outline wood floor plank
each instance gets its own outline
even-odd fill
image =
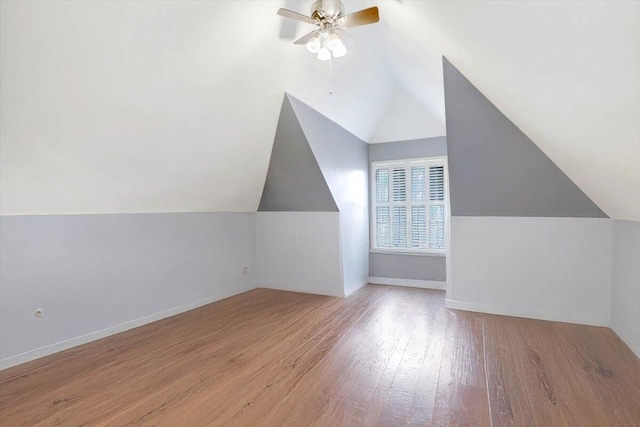
[[[589,392],[589,409],[598,408],[608,417],[607,422],[613,425],[640,425],[640,367],[635,356],[610,329],[594,327],[556,323],[551,325],[556,335],[559,346],[566,359],[572,361],[572,367],[575,375],[583,385],[581,389]]]
[[[467,425],[480,426],[527,425],[555,426],[564,425],[638,425],[640,415],[640,362],[609,329],[445,310],[443,292],[396,287],[368,285],[347,299],[260,289],[0,372],[0,426],[128,425],[187,426],[322,426]]]
[[[370,390],[375,376],[366,375],[366,378],[360,375],[364,372],[373,373],[379,356],[382,352],[378,342],[372,334],[376,331],[386,337],[383,327],[385,319],[380,315],[387,303],[383,298],[377,301],[372,308],[355,322],[344,334],[331,353],[290,392],[272,414],[269,420],[282,420],[289,425],[310,425],[338,409],[343,409],[350,414],[352,409],[358,410],[361,404],[344,401],[346,391],[353,387],[364,393]],[[362,397],[361,393],[348,393],[347,397]],[[342,413],[334,416],[343,417],[350,415]],[[365,385],[360,381],[370,381]]]
[[[433,426],[463,425],[490,426],[491,423],[486,385],[482,317],[470,313],[459,311],[448,311],[447,316],[447,326],[445,340],[445,346],[443,351],[432,422]]]
[[[29,399],[31,392],[41,394],[46,390],[54,389],[72,380],[76,376],[82,378],[97,366],[103,367],[116,364],[121,360],[136,359],[136,351],[148,353],[156,348],[164,348],[167,340],[171,343],[168,348],[180,346],[180,339],[198,339],[193,335],[207,332],[203,330],[193,330],[191,324],[201,322],[207,312],[206,308],[195,310],[154,323],[153,335],[146,327],[138,328],[59,353],[0,372],[0,386],[6,383],[14,382],[10,388],[0,387],[0,411],[7,405],[15,405],[18,398]],[[234,297],[216,303],[216,309],[221,319],[216,322],[217,329],[221,332],[235,323],[241,316],[245,317],[275,314],[278,312],[263,312],[259,310],[279,310],[272,301],[266,306],[269,295],[260,289],[243,295],[241,299]],[[283,298],[281,309],[287,306],[287,301]],[[13,381],[19,377],[18,383]],[[73,365],[73,369],[66,368]]]
[[[485,316],[485,337],[487,348],[489,394],[494,426],[523,425],[572,425],[589,426],[622,425],[632,426],[638,424],[638,390],[634,387],[630,372],[638,370],[638,362],[626,356],[621,358],[612,353],[605,358],[615,364],[626,358],[625,366],[626,378],[616,384],[611,378],[609,367],[594,362],[590,355],[607,353],[612,343],[606,349],[601,347],[613,333],[609,329],[499,316]],[[600,342],[599,348],[588,350],[589,342]]]
[[[207,356],[201,351],[192,351],[192,347],[208,335],[213,347],[209,351],[218,352],[225,361],[224,349],[250,345],[242,331],[248,329],[260,336],[267,332],[272,326],[295,321],[301,309],[303,313],[308,307],[302,294],[282,295],[281,300],[274,301],[266,308],[236,316],[224,309],[216,310],[214,315],[207,315],[208,307],[156,323],[152,332],[142,345],[135,341],[132,346],[125,345],[121,354],[116,354],[111,361],[101,364],[99,359],[93,369],[77,381],[66,381],[49,393],[43,393],[27,407],[47,406],[45,413],[30,410],[31,418],[22,421],[27,425],[35,425],[39,418],[48,419],[56,414],[69,421],[65,412],[75,412],[75,408],[85,402],[93,404],[91,421],[110,412],[116,412],[132,403],[128,396],[145,396],[149,388],[158,387],[163,381],[171,385],[174,376],[179,379],[180,368],[190,369],[190,360]],[[221,333],[225,333],[225,326],[235,331],[224,340],[219,339]],[[65,365],[65,372],[74,372],[75,365],[71,363]],[[207,323],[218,324],[219,328],[209,329]],[[177,319],[184,318],[184,324],[173,324]],[[75,391],[80,384],[84,386],[81,394]],[[206,327],[193,329],[193,323]],[[79,348],[80,356],[86,349]],[[51,384],[44,379],[43,385]],[[79,417],[86,417],[80,412]]]
[[[212,414],[224,425],[250,424],[260,421],[273,405],[291,390],[331,352],[346,330],[356,321],[370,311],[371,307],[364,303],[368,299],[362,293],[342,306],[341,312],[331,318],[327,324],[318,328],[318,319],[310,325],[310,329],[291,334],[288,339],[280,342],[271,351],[262,355],[262,360],[251,370],[239,377],[240,381],[234,380],[234,386],[229,388],[225,394],[225,402],[218,405],[212,405],[207,396],[202,396],[194,409],[208,419]],[[243,385],[248,383],[255,384],[264,384],[264,387],[248,388]],[[298,336],[299,333],[310,338],[302,343]],[[314,326],[319,330],[314,332]]]
[[[427,342],[428,347],[425,354],[420,371],[416,379],[416,387],[411,408],[407,413],[406,419],[404,424],[412,426],[422,426],[429,425],[433,417],[439,376],[445,338],[446,324],[446,313],[438,311],[431,311],[433,318],[430,324],[430,334]]]
[[[409,425],[412,417],[425,420],[430,419],[437,386],[437,376],[432,374],[431,378],[425,375],[434,370],[425,369],[428,365],[439,366],[442,348],[434,351],[433,347],[442,342],[437,339],[444,335],[445,318],[444,311],[435,309],[426,313],[421,303],[417,308],[411,311],[406,311],[409,317],[408,324],[413,324],[413,329],[404,348],[402,358],[396,369],[384,403],[378,415],[375,425]]]
[[[255,358],[259,357],[272,346],[281,342],[296,324],[305,322],[312,312],[318,309],[315,305],[299,304],[300,300],[296,299],[288,304],[294,311],[281,311],[272,324],[268,319],[253,328],[243,328],[225,340],[209,339],[209,346],[199,346],[198,350],[180,354],[180,360],[166,359],[164,365],[156,368],[148,375],[126,389],[125,393],[132,398],[137,398],[138,402],[132,406],[129,399],[120,399],[123,405],[119,407],[107,404],[114,397],[106,391],[93,396],[91,400],[100,402],[94,409],[93,422],[103,419],[115,425],[132,422],[150,422],[158,416],[167,416],[168,409],[174,409],[185,405],[193,406],[200,395],[205,394],[210,398],[222,393],[230,394],[229,387],[215,387],[236,381],[238,377]],[[71,422],[76,422],[75,416],[70,417]],[[212,386],[215,392],[207,394]]]
[[[327,358],[325,372],[316,382],[323,390],[325,394],[331,397],[322,413],[315,422],[316,425],[325,425],[335,422],[341,425],[382,425],[386,421],[380,419],[380,415],[394,417],[392,413],[386,411],[390,401],[401,401],[411,388],[411,383],[406,383],[394,388],[394,381],[398,375],[402,376],[405,371],[415,372],[414,366],[407,362],[407,352],[412,342],[421,347],[417,342],[411,339],[414,330],[422,324],[421,319],[424,315],[424,309],[410,291],[401,293],[399,298],[384,301],[378,308],[376,315],[371,317],[369,322],[353,329],[331,357]],[[334,383],[330,380],[332,368],[341,381]],[[397,407],[392,404],[394,414]],[[354,353],[360,356],[354,358]]]

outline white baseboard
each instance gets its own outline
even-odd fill
[[[353,289],[349,292],[345,292],[344,295],[345,298],[356,292],[358,290],[369,283],[368,279],[367,281],[360,283]]]
[[[336,293],[315,291],[297,287],[283,286],[279,286],[271,284],[265,285],[259,285],[258,288],[263,289],[267,289],[281,291],[300,293],[307,294],[316,295],[329,296],[343,298],[345,297],[344,292],[340,293],[341,294]]]
[[[585,321],[584,319],[580,319],[554,316],[547,313],[542,313],[517,309],[512,309],[500,307],[489,306],[481,304],[465,302],[446,298],[445,301],[445,307],[451,309],[500,315],[507,316],[533,319],[578,324],[582,324],[605,327],[609,327],[609,324],[601,324]]]
[[[394,278],[380,277],[369,277],[369,283],[374,284],[400,286],[420,288],[425,289],[442,290],[446,290],[446,282],[442,281],[421,280],[409,279]]]
[[[618,336],[635,354],[639,359],[640,357],[640,346],[639,346],[634,343],[633,343],[631,339],[625,335],[621,333],[618,333],[615,329],[611,328]]]
[[[177,307],[172,308],[156,313],[136,319],[121,323],[117,325],[59,342],[6,358],[0,360],[0,370],[2,370],[24,363],[49,355],[81,345],[122,332],[179,314],[247,291],[243,290],[242,292],[231,292],[223,293],[202,299]]]

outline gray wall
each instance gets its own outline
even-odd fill
[[[345,296],[367,283],[369,235],[368,182],[368,144],[358,138],[337,124],[302,102],[288,95],[296,115],[340,212],[340,234]]]
[[[452,216],[514,216],[537,217],[590,217],[607,218],[606,214],[583,193],[537,146],[506,117],[451,64],[443,57],[449,176]]]
[[[386,161],[407,159],[411,158],[436,157],[447,156],[447,143],[446,136],[437,137],[403,141],[386,143],[369,144],[369,159],[371,162],[378,161]]]
[[[374,277],[397,278],[415,280],[446,281],[446,258],[442,256],[431,256],[370,252],[370,261],[369,276]]]
[[[338,211],[337,206],[292,107],[287,95],[285,95],[280,114],[264,188],[258,211]]]
[[[0,216],[0,358],[4,367],[47,354],[67,348],[56,344],[180,307],[198,305],[252,289],[255,213],[181,213],[177,214],[134,214],[43,216]],[[51,345],[50,351],[37,351],[30,356],[5,359]],[[36,308],[44,308],[44,316],[38,319],[34,314]],[[242,269],[249,266],[249,274],[245,276]]]
[[[611,324],[612,328],[640,358],[640,222],[613,220],[613,262]]]
[[[446,281],[446,258],[441,256],[417,255],[391,253],[371,252],[369,256],[369,277],[376,277],[431,281]],[[436,137],[423,139],[373,144],[369,144],[369,162],[380,161],[388,161],[415,158],[447,156],[447,144],[446,137]]]

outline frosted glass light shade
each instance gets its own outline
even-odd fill
[[[329,50],[332,50],[342,44],[342,43],[338,35],[334,33],[332,33],[327,37],[326,46]]]
[[[320,41],[318,37],[312,37],[306,44],[307,49],[312,53],[317,53],[319,52],[321,48]]]
[[[342,57],[346,55],[347,51],[346,47],[341,43],[335,47],[332,52],[333,52],[333,56],[337,58]]]
[[[325,47],[324,47],[320,49],[316,58],[322,61],[326,61],[330,59],[331,57],[331,53],[329,49]]]

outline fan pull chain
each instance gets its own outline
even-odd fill
[[[329,69],[330,73],[329,78],[329,94],[331,95],[333,94],[332,75],[332,55],[329,59]]]

